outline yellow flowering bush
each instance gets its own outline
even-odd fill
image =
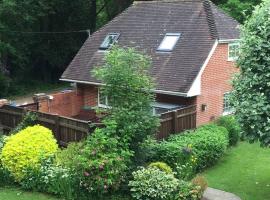
[[[38,169],[41,165],[41,160],[49,157],[55,154],[58,150],[58,146],[56,141],[53,135],[51,130],[39,125],[34,126],[26,128],[16,134],[11,136],[7,138],[6,144],[4,146],[2,150],[1,156],[1,160],[3,167],[7,169],[14,177],[16,181],[20,181],[25,175],[27,169]]]

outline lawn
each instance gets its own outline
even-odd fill
[[[250,144],[245,142],[241,142],[238,146],[233,148],[229,150],[227,154],[218,164],[204,172],[204,174],[208,180],[209,186],[214,188],[219,189],[236,194],[243,200],[270,200],[270,149],[265,149],[260,147],[259,144]]]
[[[27,192],[14,188],[0,188],[0,200],[57,200],[57,199],[47,195],[39,193],[33,192]]]

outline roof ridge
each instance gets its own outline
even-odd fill
[[[203,0],[203,5],[207,16],[207,20],[210,31],[210,33],[213,39],[218,39],[219,37],[217,29],[216,23],[213,12],[212,11],[211,2],[208,0]]]

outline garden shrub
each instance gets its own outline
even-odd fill
[[[55,154],[58,148],[56,140],[55,140],[51,130],[48,129],[39,125],[34,125],[36,126],[26,128],[18,133],[7,138],[6,144],[4,146],[2,150],[1,157],[1,161],[4,167],[9,170],[11,174],[15,177],[16,181],[20,181],[24,177],[27,170],[31,169],[35,170],[40,168],[41,164],[41,160],[51,156]]]
[[[96,129],[94,133],[87,138],[85,145],[80,154],[78,158],[79,160],[78,164],[76,168],[78,175],[81,179],[81,183],[82,187],[88,191],[89,193],[102,195],[110,191],[114,191],[118,189],[122,181],[124,180],[126,171],[130,162],[130,158],[133,154],[128,150],[123,149],[118,142],[118,138],[111,138],[106,135],[109,131],[109,127],[101,129]]]
[[[0,187],[3,186],[10,185],[14,183],[14,180],[9,171],[2,166],[1,159],[0,160]],[[0,154],[1,156],[2,149],[5,143],[5,140],[6,136],[5,136],[0,133]]]
[[[151,163],[147,166],[149,167],[153,167],[157,168],[162,171],[163,171],[169,174],[173,173],[173,172],[170,166],[163,162],[154,162],[152,163]]]
[[[133,198],[140,200],[159,200],[163,199],[165,200],[170,199],[177,189],[179,184],[179,180],[175,178],[173,174],[169,174],[160,170],[156,168],[142,168],[137,171],[133,172],[133,179],[129,183],[131,193]]]
[[[199,171],[209,166],[212,166],[225,152],[227,148],[228,144],[228,131],[223,127],[218,126],[213,124],[202,126],[195,130],[191,131],[186,131],[185,133],[177,135],[172,135],[168,140],[157,143],[151,146],[151,152],[156,152],[147,159],[153,161],[157,160],[161,160],[176,168],[176,164],[181,165],[187,164],[188,162],[192,162],[192,159],[195,159],[194,170]]]
[[[205,191],[207,189],[208,185],[207,181],[205,177],[201,175],[198,175],[194,178],[193,178],[191,182],[195,185],[200,186],[202,191]]]
[[[232,146],[236,145],[238,143],[240,136],[240,127],[237,121],[234,116],[230,115],[232,116],[224,116],[219,118],[216,122],[217,125],[225,127],[227,129],[229,137],[229,145]]]
[[[85,144],[84,142],[78,142],[74,143],[70,143],[67,147],[67,148],[60,150],[56,153],[56,163],[59,165],[70,169],[75,168],[76,164],[77,166],[79,161],[80,162],[78,159],[81,152]]]
[[[174,198],[174,200],[201,200],[203,195],[203,191],[200,186],[198,186],[192,183],[184,181],[180,181],[178,185],[178,189],[177,193]]]

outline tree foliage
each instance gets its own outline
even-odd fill
[[[232,97],[232,102],[236,110],[236,115],[239,121],[245,136],[252,142],[259,140],[263,146],[269,146],[270,142],[270,100],[269,96],[270,92],[270,70],[269,66],[270,56],[270,19],[269,21],[270,13],[270,1],[268,0],[256,8],[252,16],[245,24],[242,28],[242,35],[241,54],[238,63],[241,73],[237,76],[235,78],[233,82],[234,89]]]
[[[157,129],[158,125],[158,118],[152,115],[152,110],[151,105],[154,101],[154,97],[153,90],[154,86],[152,78],[148,75],[148,71],[151,65],[151,60],[149,57],[138,52],[132,48],[123,48],[113,47],[105,58],[106,64],[101,67],[97,67],[94,71],[95,76],[105,84],[101,89],[101,93],[109,98],[109,105],[111,106],[109,120],[113,119],[117,125],[117,135],[124,144],[126,144],[134,150],[138,146],[137,144],[145,139],[149,135],[153,135]]]

